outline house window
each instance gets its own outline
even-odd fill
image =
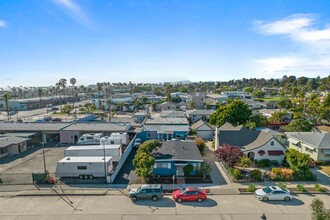
[[[87,170],[87,166],[77,166],[77,169],[80,170]]]
[[[154,138],[154,132],[148,132],[147,135],[148,138]]]
[[[0,148],[0,154],[3,154],[7,153],[7,148]]]
[[[274,146],[274,142],[272,140],[271,145],[272,146]]]
[[[305,151],[311,153],[312,153],[316,150],[312,149],[305,147]]]
[[[171,163],[156,163],[154,167],[154,168],[165,169],[171,169]]]

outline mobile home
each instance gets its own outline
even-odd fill
[[[99,145],[92,145],[88,146],[84,145],[85,146],[72,146],[66,149],[64,153],[66,157],[94,157],[103,156],[110,157],[111,155],[113,163],[114,162],[118,162],[120,159],[122,155],[122,146],[120,145],[103,145],[105,146]]]
[[[100,139],[102,135],[102,133],[95,133],[97,134],[92,133],[90,134],[85,134],[80,137],[77,143],[78,144],[83,145],[96,144],[100,144]]]
[[[112,163],[112,157],[98,157],[66,157],[61,160],[57,162],[57,166],[55,172],[57,177],[61,178],[62,177],[75,177],[87,179],[87,178],[104,177],[109,175],[113,168]]]

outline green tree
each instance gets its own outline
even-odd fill
[[[146,178],[147,178],[151,171],[154,164],[155,164],[155,160],[152,155],[152,151],[161,146],[161,142],[160,142],[156,140],[150,140],[141,144],[134,159],[133,160],[133,164],[136,168],[136,174],[141,177]]]
[[[310,123],[303,119],[295,119],[289,124],[283,127],[286,132],[308,132],[312,130],[312,127]]]
[[[279,123],[283,121],[283,117],[287,115],[288,115],[287,111],[276,111],[276,113],[275,111],[269,119],[270,122],[275,122]]]
[[[209,122],[214,125],[221,126],[227,122],[228,122],[236,126],[240,124],[245,125],[248,121],[249,120],[252,113],[252,112],[245,103],[239,100],[235,100],[227,106],[223,106],[217,109],[215,113],[213,113],[210,117]]]
[[[265,127],[267,124],[267,118],[265,116],[261,115],[254,115],[252,116],[251,116],[249,121],[248,122],[247,126],[249,129],[253,129],[257,127]]]
[[[71,86],[72,84],[72,94],[73,98],[75,98],[76,94],[76,89],[75,85],[77,81],[75,78],[71,78],[70,81]],[[74,108],[74,99],[73,100],[73,103],[72,104]]]
[[[39,108],[41,108],[41,100],[43,99],[41,99],[44,94],[45,96],[45,92],[42,87],[38,87],[37,92],[39,99]]]
[[[294,171],[303,170],[303,171],[309,169],[309,163],[311,160],[310,156],[308,154],[302,153],[294,149],[290,148],[285,153],[286,162],[289,164],[290,168]]]
[[[285,97],[281,97],[278,101],[278,104],[280,108],[280,111],[283,107],[284,108],[288,109],[291,108],[292,104],[291,100],[289,98]]]
[[[253,91],[253,88],[251,87],[246,87],[242,90],[245,92],[250,93]]]
[[[318,198],[314,198],[311,204],[310,205],[311,212],[311,216],[313,220],[330,220],[330,209],[326,209],[324,206],[324,205],[323,201]]]
[[[258,98],[263,98],[265,95],[263,91],[259,90],[256,90],[252,92],[253,96],[257,97]]]
[[[209,175],[211,171],[212,167],[211,169],[211,164],[209,163],[204,162],[202,163],[201,164],[201,165],[198,171],[198,174],[203,176],[205,179],[206,175]]]

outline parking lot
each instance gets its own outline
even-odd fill
[[[29,150],[24,157],[15,158],[14,160],[10,160],[12,158],[6,158],[2,160],[7,160],[9,162],[2,161],[0,165],[0,176],[4,184],[32,184],[32,172],[41,172],[44,170],[43,153],[43,148],[37,148],[39,149],[33,152],[33,148]],[[64,157],[64,151],[67,147],[45,147],[45,156],[46,168],[50,173],[54,173],[56,168],[57,161],[58,161]]]

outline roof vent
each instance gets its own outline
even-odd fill
[[[70,157],[69,157],[65,160],[70,160]]]

